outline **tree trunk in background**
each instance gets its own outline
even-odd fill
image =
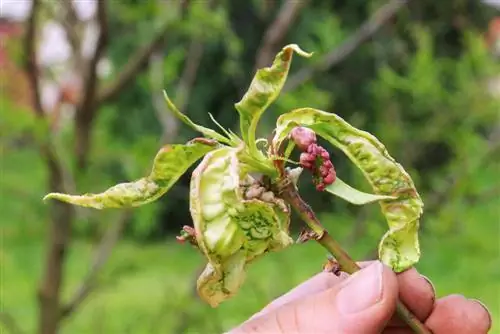
[[[74,216],[74,210],[71,205],[61,202],[51,202],[50,214],[51,220],[48,238],[48,247],[46,258],[45,269],[39,289],[38,295],[40,307],[39,320],[39,334],[52,334],[56,333],[58,328],[60,315],[60,299],[66,253],[71,234],[71,228]],[[45,157],[49,172],[49,191],[59,192],[64,191],[64,186],[63,173],[60,166],[57,161],[54,153],[48,150],[42,149],[42,153]]]

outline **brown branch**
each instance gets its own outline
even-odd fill
[[[66,249],[69,242],[71,227],[74,211],[70,205],[60,202],[53,202],[50,208],[51,225],[49,229],[48,246],[45,268],[38,293],[39,301],[39,333],[44,334],[52,334],[56,332],[59,324],[58,317],[61,290],[63,275],[62,270],[65,258]],[[41,6],[40,0],[34,0],[27,24],[27,30],[25,38],[25,47],[27,60],[26,65],[27,73],[33,98],[33,104],[34,110],[39,119],[48,125],[44,110],[41,101],[39,78],[40,73],[37,62],[36,41],[36,34],[38,23],[38,17]],[[40,154],[46,162],[49,176],[49,190],[55,192],[64,192],[63,170],[54,148],[50,140],[50,132],[40,145]],[[46,130],[50,131],[47,125]]]
[[[4,311],[0,311],[0,322],[4,324],[4,329],[5,327],[9,333],[13,334],[23,334],[24,332],[20,327],[17,322],[12,315]]]
[[[97,19],[99,27],[99,34],[93,55],[90,60],[86,74],[82,101],[78,111],[81,113],[85,113],[93,108],[90,107],[94,104],[98,82],[97,77],[97,66],[105,50],[108,40],[108,33],[107,12],[106,8],[107,0],[97,0],[98,7],[97,10]]]
[[[163,91],[164,87],[163,78],[163,53],[159,51],[155,51],[151,57],[150,62],[150,79],[152,103],[155,111],[156,116],[162,128],[162,136],[160,141],[162,145],[166,144],[172,141],[178,133],[178,119],[173,114],[169,112],[164,99]]]
[[[76,109],[75,126],[75,147],[77,167],[78,172],[86,169],[87,156],[90,149],[90,134],[92,125],[98,105],[96,101],[98,81],[97,66],[102,56],[107,45],[108,39],[107,9],[106,11],[107,0],[99,0],[97,3],[97,14],[96,18],[99,26],[99,33],[94,52],[89,62],[84,74],[84,84],[80,102]]]
[[[176,100],[178,109],[183,113],[186,108],[191,91],[193,85],[196,80],[197,75],[199,66],[204,52],[204,46],[202,42],[195,38],[190,44],[188,54],[182,74],[177,87],[176,94]]]
[[[132,81],[139,72],[145,68],[148,63],[150,57],[153,52],[160,47],[163,41],[164,37],[170,26],[170,21],[166,21],[163,25],[155,34],[151,41],[136,51],[124,68],[111,83],[107,85],[99,92],[96,100],[98,105],[105,103],[112,99],[125,87]]]
[[[311,79],[315,74],[329,69],[339,64],[344,60],[361,45],[370,38],[391,18],[402,8],[407,4],[408,0],[392,0],[380,8],[364,23],[341,45],[323,56],[314,66],[300,70],[289,78],[283,90],[285,92],[292,91],[305,82]]]
[[[117,222],[107,230],[99,244],[91,266],[85,278],[66,305],[62,307],[60,314],[61,318],[69,317],[82,303],[91,293],[96,287],[98,275],[102,268],[109,258],[115,245],[120,238],[122,234],[127,221],[129,220],[132,214],[129,209],[121,214]]]
[[[261,45],[259,48],[256,59],[256,69],[262,68],[269,65],[273,58],[276,51],[282,43],[289,29],[297,17],[301,9],[307,4],[308,0],[287,0],[282,6],[275,19],[265,32]]]
[[[36,43],[36,33],[38,22],[38,13],[40,10],[40,0],[33,0],[31,12],[27,21],[27,26],[25,39],[26,61],[26,66],[27,74],[32,92],[32,99],[34,107],[34,110],[38,117],[44,118],[45,113],[41,101],[40,89],[38,77],[39,73],[39,70],[37,62]]]
[[[340,245],[337,241],[333,239],[326,229],[322,225],[311,208],[305,202],[298,193],[292,181],[286,182],[286,186],[279,190],[282,196],[291,206],[306,224],[312,233],[308,235],[316,241],[334,256],[339,265],[341,270],[349,274],[353,274],[361,269],[358,265]],[[430,332],[406,307],[399,299],[396,306],[396,310],[399,316],[415,333],[430,334]]]

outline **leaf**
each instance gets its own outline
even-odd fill
[[[389,230],[383,237],[379,246],[379,258],[386,264],[392,267],[394,271],[401,272],[419,261],[420,253],[418,237],[419,219],[423,211],[423,203],[408,173],[390,156],[382,143],[375,137],[369,133],[355,128],[337,115],[310,108],[301,108],[282,115],[278,118],[276,132],[273,142],[276,148],[284,140],[295,126],[304,126],[309,127],[332,144],[342,150],[355,165],[362,171],[377,195],[396,196],[398,200],[383,201],[379,203],[389,225]]]
[[[209,263],[198,280],[197,287],[200,297],[212,306],[216,306],[236,293],[245,279],[246,264],[268,251],[275,251],[285,247],[293,242],[288,233],[290,215],[289,210],[285,212],[276,205],[256,199],[243,200],[240,178],[245,178],[249,175],[241,175],[240,165],[237,157],[239,148],[224,147],[207,154],[194,172],[191,180],[190,201],[190,209],[194,225],[197,242],[200,249],[208,259]]]
[[[113,208],[136,207],[153,201],[165,194],[186,171],[191,165],[207,153],[215,149],[217,142],[202,138],[198,138],[191,141],[185,145],[168,145],[162,148],[156,155],[150,175],[132,182],[118,184],[101,193],[97,194],[71,195],[59,193],[51,193],[45,196],[43,200],[56,199],[65,202],[85,207],[89,207],[97,209]]]
[[[178,118],[187,125],[196,131],[200,132],[207,137],[214,139],[221,143],[230,144],[230,140],[212,129],[204,127],[195,123],[187,116],[180,112],[173,102],[170,99],[166,91],[163,91],[165,100],[170,111]]]
[[[371,194],[360,191],[350,186],[343,181],[337,177],[334,183],[326,187],[325,190],[353,204],[358,205],[362,205],[384,200],[392,200],[397,199],[397,197],[391,196]]]
[[[310,57],[313,53],[307,53],[302,50],[295,44],[291,44],[284,47],[281,52],[277,54],[271,67],[264,68],[258,70],[253,79],[248,90],[243,97],[235,106],[240,115],[240,127],[242,136],[245,142],[249,146],[250,152],[256,156],[260,156],[256,144],[255,132],[258,122],[261,116],[266,109],[278,96],[286,80],[294,52],[304,57]]]

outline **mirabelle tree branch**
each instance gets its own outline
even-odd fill
[[[108,41],[107,5],[107,0],[101,0],[97,2],[97,19],[99,27],[99,33],[94,53],[89,62],[87,70],[85,74],[85,82],[81,104],[78,109],[78,113],[89,114],[94,110],[93,106],[95,102],[98,81],[97,76],[97,66],[103,54]],[[83,118],[90,118],[93,116],[89,115]]]
[[[328,232],[322,225],[310,207],[300,196],[293,182],[286,182],[286,184],[280,191],[282,196],[291,206],[312,231],[311,238],[315,239],[317,242],[333,255],[340,266],[340,270],[350,274],[356,272],[361,269],[356,263],[340,245],[331,236]],[[432,334],[406,307],[402,302],[398,301],[396,309],[399,316],[415,333]]]
[[[365,22],[342,44],[322,57],[314,66],[300,70],[296,74],[291,75],[284,87],[283,92],[292,91],[305,82],[311,79],[317,73],[332,68],[344,60],[362,44],[370,38],[391,18],[402,8],[403,8],[409,0],[392,0],[380,8]]]
[[[116,243],[119,239],[127,222],[130,218],[132,214],[130,210],[125,210],[119,217],[116,223],[109,228],[101,240],[97,249],[91,266],[85,278],[75,292],[66,305],[62,307],[60,315],[61,318],[65,318],[71,315],[82,303],[90,294],[94,289],[96,285],[97,277],[102,268],[109,258]]]
[[[286,34],[301,10],[307,3],[307,0],[303,0],[299,1],[295,0],[287,0],[282,6],[275,19],[265,32],[263,39],[256,58],[256,69],[267,67],[274,57],[275,49],[279,49]]]
[[[138,49],[124,68],[116,77],[113,81],[102,88],[97,95],[96,103],[99,105],[107,102],[113,98],[126,86],[132,81],[139,72],[145,68],[149,61],[149,59],[153,52],[162,44],[164,37],[170,26],[170,21],[166,21],[156,33],[154,37],[145,45],[141,48]]]
[[[44,118],[45,114],[41,101],[40,89],[38,77],[39,73],[39,69],[37,64],[36,41],[36,31],[38,24],[38,13],[40,10],[40,0],[33,0],[31,12],[28,18],[25,40],[26,60],[26,69],[32,92],[33,98],[34,110],[38,117]]]
[[[192,87],[193,86],[197,76],[199,65],[201,61],[204,51],[204,46],[202,42],[195,37],[191,42],[189,47],[188,54],[182,74],[178,84],[176,93],[177,107],[183,113],[187,105]]]

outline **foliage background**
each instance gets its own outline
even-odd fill
[[[457,292],[484,301],[493,314],[494,323],[500,322],[500,186],[499,182],[500,100],[486,88],[489,80],[500,75],[500,65],[484,42],[489,20],[500,13],[476,1],[427,1],[412,2],[337,66],[316,71],[314,76],[293,90],[284,93],[267,112],[259,132],[266,137],[280,112],[305,106],[336,112],[354,125],[375,134],[402,165],[410,172],[426,204],[422,227],[422,259],[417,268],[434,282],[438,296]],[[108,57],[113,66],[112,78],[129,60],[129,54],[151,36],[161,21],[171,20],[164,44],[155,54],[157,58],[126,87],[113,102],[103,106],[94,124],[88,171],[73,175],[77,192],[97,191],[115,183],[140,177],[148,168],[165,135],[180,144],[197,135],[188,128],[175,124],[155,103],[155,94],[164,87],[178,103],[185,102],[185,112],[198,123],[209,125],[208,111],[224,126],[237,130],[237,114],[232,105],[239,100],[251,80],[264,35],[284,4],[279,1],[191,1],[180,15],[154,1],[110,1]],[[97,288],[72,316],[62,322],[61,333],[219,333],[243,321],[274,298],[320,270],[326,254],[312,242],[266,257],[250,267],[249,277],[240,294],[215,310],[197,300],[191,289],[204,260],[191,247],[178,245],[174,237],[182,225],[190,223],[188,204],[189,172],[163,199],[127,214],[125,230],[100,274]],[[36,144],[41,128],[30,109],[22,107],[2,88],[1,119],[0,230],[1,310],[11,315],[23,330],[32,332],[36,330],[38,306],[35,294],[43,271],[49,215],[41,199],[47,191],[47,169]],[[323,55],[340,46],[384,1],[328,1],[314,0],[304,4],[282,41],[271,49],[273,54],[291,41],[316,54],[309,60],[294,58],[290,79],[301,69],[314,67]],[[371,259],[385,227],[377,205],[358,208],[317,192],[304,178],[304,193],[327,227],[357,259]],[[123,212],[78,210],[64,271],[63,300],[69,299],[87,273],[102,235],[123,216]],[[60,157],[68,168],[74,165],[72,123],[66,122],[53,138]],[[203,49],[191,90],[183,96],[181,77],[196,43]],[[339,152],[333,152],[337,173],[353,185],[369,190],[358,173]],[[152,83],[153,74],[161,77],[160,89]],[[165,117],[172,133],[165,133]],[[12,53],[22,61],[22,52]]]

